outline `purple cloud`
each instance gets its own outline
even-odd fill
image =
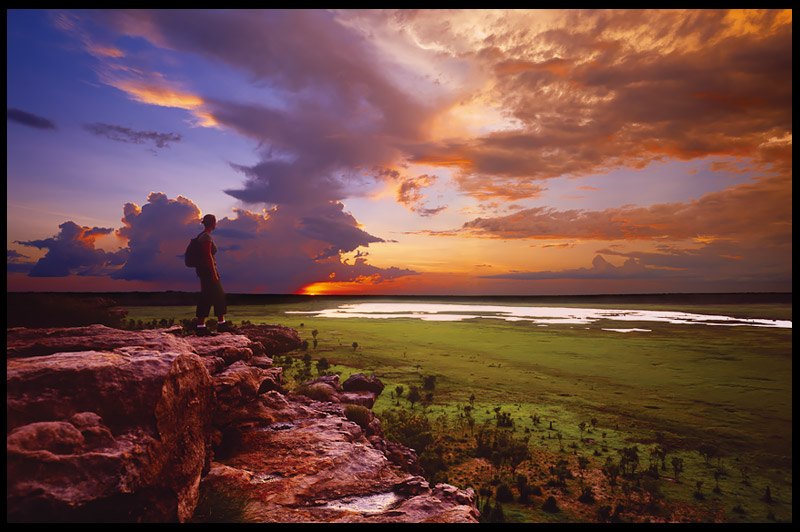
[[[98,123],[85,124],[84,129],[98,136],[104,137],[119,142],[139,144],[143,144],[151,142],[158,148],[167,148],[171,142],[177,142],[182,139],[182,135],[174,133],[161,133],[154,131],[138,131],[124,126],[114,125],[97,122]]]
[[[58,129],[54,122],[46,118],[14,108],[7,108],[7,120],[32,128],[45,130],[52,129]]]
[[[112,232],[111,228],[90,228],[80,226],[69,220],[60,225],[60,233],[54,237],[46,239],[29,241],[16,241],[22,245],[48,250],[46,254],[34,264],[27,275],[34,277],[63,277],[74,274],[81,275],[104,275],[109,273],[125,259],[125,252],[111,253],[95,248],[94,243],[97,238]]]
[[[157,46],[195,54],[239,70],[265,91],[261,102],[240,103],[202,94],[204,108],[218,124],[259,142],[261,160],[253,165],[231,164],[246,177],[241,187],[227,187],[224,192],[246,203],[284,204],[289,203],[323,203],[365,193],[380,177],[362,175],[361,170],[395,163],[402,154],[401,145],[417,140],[424,123],[434,110],[403,91],[378,68],[379,60],[367,41],[341,24],[329,12],[307,10],[211,11],[158,10],[144,11],[96,12],[94,16],[128,34],[143,37]]]
[[[353,281],[363,277],[371,277],[373,282],[414,274],[412,270],[396,268],[380,268],[369,265],[363,257],[357,257],[355,264],[348,264],[341,255],[383,240],[362,230],[353,216],[345,211],[341,203],[332,202],[327,204],[307,206],[297,205],[281,205],[261,214],[244,209],[235,209],[236,216],[219,218],[217,228],[212,235],[218,247],[217,262],[226,291],[237,292],[295,293],[310,283],[334,279],[338,281]],[[180,289],[191,288],[197,282],[194,271],[185,267],[181,256],[189,239],[202,231],[200,208],[187,198],[169,199],[164,193],[152,193],[143,207],[131,203],[125,204],[123,221],[125,226],[117,231],[118,236],[128,241],[125,264],[111,275],[115,279],[149,281]]]

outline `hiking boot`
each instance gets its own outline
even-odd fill
[[[236,329],[231,323],[226,321],[225,323],[218,325],[217,331],[221,333],[227,332],[231,333],[235,333]]]
[[[210,330],[206,327],[197,327],[196,330],[196,336],[200,336],[204,337],[207,336],[212,336],[212,334]]]

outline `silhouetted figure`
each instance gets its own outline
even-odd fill
[[[216,227],[216,219],[214,215],[208,214],[202,220],[205,229],[197,238],[201,249],[199,265],[195,268],[201,284],[201,290],[196,310],[198,336],[207,336],[211,334],[206,327],[205,321],[209,314],[212,304],[218,320],[218,332],[230,332],[234,329],[225,321],[226,305],[226,296],[221,284],[215,260],[217,248],[210,234]]]

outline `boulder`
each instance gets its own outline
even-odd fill
[[[384,386],[380,380],[374,376],[368,377],[362,373],[357,373],[350,376],[342,385],[342,389],[349,392],[356,391],[365,391],[374,393],[376,396],[383,392]]]
[[[261,324],[259,325],[242,325],[237,330],[237,334],[244,335],[255,342],[259,342],[263,347],[263,354],[269,357],[278,354],[285,353],[292,350],[299,349],[302,345],[302,341],[297,331],[291,328],[275,324]]]
[[[147,348],[124,347],[111,351],[76,351],[33,357],[7,360],[7,521],[81,521],[187,521],[193,513],[199,493],[199,482],[208,456],[211,413],[213,409],[213,390],[210,377],[199,357],[187,348],[178,352],[160,352]]]

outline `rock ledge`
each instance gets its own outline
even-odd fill
[[[350,403],[370,408],[383,387],[379,380],[359,374],[340,384],[337,376],[323,377],[303,386],[318,393],[288,394],[281,386],[282,368],[272,366],[271,356],[300,347],[297,331],[276,325],[249,326],[238,333],[204,337],[181,337],[180,328],[144,331],[124,331],[97,325],[86,327],[47,329],[7,329],[7,522],[182,522],[202,520],[196,511],[201,493],[212,499],[236,496],[242,521],[265,522],[478,522],[474,492],[441,483],[432,487],[423,479],[414,451],[383,439],[379,419],[351,421],[346,414]]]

